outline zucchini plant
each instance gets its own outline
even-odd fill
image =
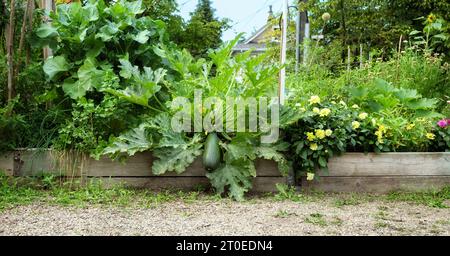
[[[259,158],[270,159],[278,162],[280,171],[286,174],[288,170],[288,164],[282,152],[288,148],[285,143],[266,144],[261,142],[261,137],[265,135],[266,131],[252,131],[248,129],[238,132],[228,128],[210,131],[194,130],[175,132],[171,126],[172,118],[181,110],[173,105],[177,98],[194,99],[199,90],[205,98],[213,97],[215,106],[219,105],[225,109],[221,117],[231,117],[236,125],[238,116],[234,114],[234,106],[230,108],[224,107],[226,99],[251,98],[257,101],[267,97],[276,96],[276,81],[280,66],[264,64],[264,55],[250,58],[251,52],[247,52],[235,57],[231,56],[233,46],[237,43],[239,37],[217,50],[210,51],[209,56],[210,60],[201,59],[195,60],[187,51],[168,47],[162,44],[154,48],[154,52],[161,57],[167,71],[163,79],[158,81],[162,98],[166,100],[163,104],[166,108],[163,112],[156,115],[149,114],[138,127],[134,128],[120,136],[112,138],[110,145],[105,148],[103,153],[114,157],[125,154],[131,155],[141,151],[152,150],[157,159],[152,166],[154,174],[159,175],[172,171],[181,173],[202,154],[205,167],[208,171],[207,175],[216,191],[221,194],[228,190],[230,196],[237,200],[242,200],[245,194],[252,186],[252,178],[256,176],[255,160]],[[188,119],[193,121],[188,123],[193,126],[198,119],[203,120],[210,117],[215,108],[207,106],[206,101],[194,102],[186,102]],[[123,99],[148,107],[151,99],[128,89],[127,93],[112,88],[109,92]],[[244,112],[245,120],[255,118],[247,108]],[[137,97],[144,97],[142,101],[132,100]],[[125,65],[120,73],[125,73]],[[266,118],[257,114],[259,118]]]

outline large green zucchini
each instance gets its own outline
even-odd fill
[[[220,141],[216,133],[210,133],[207,137],[205,144],[203,158],[203,164],[206,170],[208,171],[212,171],[218,168],[221,162],[221,153],[219,143]]]

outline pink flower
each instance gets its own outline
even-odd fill
[[[450,125],[450,119],[444,119],[442,120],[441,120],[436,124],[442,128],[445,128]]]

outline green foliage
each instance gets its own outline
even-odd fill
[[[342,60],[345,61],[347,46],[351,45],[353,50],[361,44],[363,44],[365,49],[376,49],[382,51],[385,58],[390,54],[390,49],[397,48],[401,34],[403,39],[406,39],[410,32],[414,30],[422,30],[422,23],[416,18],[425,17],[432,12],[448,20],[449,16],[450,5],[448,1],[434,0],[427,1],[405,0],[392,1],[384,0],[369,1],[361,0],[329,0],[325,1],[315,0],[310,0],[305,4],[301,3],[300,8],[308,11],[310,15],[309,19],[311,23],[312,34],[318,34],[323,32],[326,38],[325,42],[327,45],[330,41],[339,40],[341,41]],[[331,19],[325,25],[321,17],[324,12],[331,13]],[[356,52],[352,55],[357,55]]]
[[[288,111],[293,112],[292,119],[296,121],[285,128],[286,136],[285,141],[291,142],[288,153],[289,159],[293,161],[295,169],[302,175],[306,173],[312,174],[320,170],[327,172],[328,159],[347,151],[362,152],[428,151],[448,151],[448,129],[436,127],[435,121],[440,115],[429,111],[435,102],[420,98],[416,91],[408,90],[397,90],[383,80],[376,80],[376,88],[362,88],[350,92],[361,101],[354,101],[349,105],[343,101],[338,102],[322,99],[317,96],[313,96],[308,100],[301,98],[292,101]],[[403,102],[407,107],[399,106]],[[361,106],[354,103],[361,103]]]
[[[427,53],[432,52],[447,53],[450,47],[450,25],[445,19],[440,16],[437,16],[431,12],[426,19],[422,17],[418,20],[424,20],[423,24],[424,26],[423,31],[414,30],[409,33],[410,37],[412,37],[414,46],[417,46],[422,49]]]
[[[62,149],[70,148],[98,154],[97,147],[104,147],[110,136],[114,136],[136,125],[136,121],[149,105],[150,99],[155,97],[161,88],[159,84],[164,81],[165,71],[159,68],[161,62],[158,57],[153,51],[153,46],[167,41],[163,21],[154,20],[147,16],[142,16],[145,10],[142,6],[141,1],[126,1],[122,0],[109,3],[102,1],[88,1],[83,4],[79,3],[61,4],[57,6],[57,11],[50,14],[53,20],[51,26],[44,24],[35,32],[41,39],[41,43],[46,43],[54,49],[54,57],[47,59],[43,67],[44,71],[54,88],[72,99],[72,118],[68,119],[59,131],[59,137],[55,143],[55,147]],[[130,145],[129,149],[135,153],[142,150]]]
[[[14,114],[14,109],[18,103],[19,99],[20,98],[16,98],[10,102],[4,107],[0,108],[0,152],[13,149],[19,145],[20,139],[20,133],[16,131],[22,131],[26,129],[26,123],[23,116],[19,114]]]
[[[191,20],[187,23],[186,28],[183,34],[183,39],[180,43],[180,46],[189,50],[194,57],[206,57],[208,49],[216,49],[222,44],[221,36],[224,31],[229,28],[229,21],[226,19],[220,20],[214,16],[215,10],[212,8],[210,0],[199,0],[196,10],[191,15]]]
[[[446,201],[450,200],[450,187],[447,186],[440,190],[422,192],[412,193],[392,192],[387,196],[387,200],[392,201],[401,201],[412,202],[417,204],[424,205],[435,208],[449,208],[450,206],[445,204]]]
[[[202,153],[206,136],[201,132],[173,132],[171,125],[171,117],[180,110],[160,108],[164,106],[171,106],[173,100],[180,96],[190,99],[194,98],[194,90],[201,90],[204,98],[215,97],[215,104],[220,104],[227,111],[235,111],[224,107],[227,97],[234,99],[252,97],[268,97],[276,95],[276,75],[280,68],[276,66],[263,64],[264,56],[249,58],[250,53],[245,53],[235,58],[231,57],[232,47],[237,43],[238,38],[218,49],[209,53],[209,61],[202,59],[196,60],[185,50],[181,51],[162,45],[155,47],[155,51],[163,60],[167,69],[167,80],[163,83],[163,102],[155,101],[147,102],[149,111],[157,108],[161,113],[153,117],[150,115],[139,127],[117,138],[113,138],[110,145],[102,153],[117,156],[121,153],[133,154],[144,149],[152,150],[157,158],[153,165],[153,173],[159,175],[169,172],[182,173]],[[284,144],[268,145],[261,144],[260,139],[263,134],[247,132],[217,132],[220,139],[220,145],[224,158],[218,169],[208,175],[217,192],[221,194],[228,189],[232,198],[242,200],[245,193],[251,188],[252,178],[256,176],[254,161],[258,158],[270,159],[278,162],[282,172],[287,173],[288,163],[282,153],[288,147]],[[117,89],[110,89],[108,92],[132,103],[143,105],[134,99],[140,95],[135,91],[128,91],[129,97],[120,96]],[[201,108],[200,114],[203,119],[210,115],[215,105],[208,108],[202,102],[202,106],[194,106],[191,102],[189,110]],[[122,63],[122,76],[131,76],[131,66]],[[154,79],[145,78],[147,82]],[[237,79],[238,74],[242,79]],[[130,67],[124,70],[124,66]]]

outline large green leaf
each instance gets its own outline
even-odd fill
[[[103,80],[104,71],[102,70],[98,70],[96,66],[95,60],[90,58],[87,58],[82,66],[79,68],[78,73],[79,82],[83,84],[86,89],[86,90],[90,90],[93,88],[98,88],[101,84]]]
[[[47,23],[43,23],[36,31],[36,35],[41,38],[46,38],[58,36],[58,32],[56,28],[51,25]]]
[[[80,83],[80,81],[75,81],[71,78],[65,80],[62,86],[63,91],[70,97],[73,99],[77,99],[82,97],[85,96],[86,92],[89,88],[86,87],[86,84]]]
[[[165,69],[159,69],[155,71],[152,70],[148,67],[144,67],[144,72],[142,73],[140,72],[138,67],[133,65],[126,59],[121,59],[121,69],[120,74],[123,78],[127,79],[127,88],[124,90],[119,90],[109,89],[105,90],[105,91],[122,98],[128,101],[142,106],[149,107],[149,99],[155,95],[161,88],[158,84],[163,80],[166,73]]]
[[[51,57],[46,60],[43,69],[45,73],[48,77],[51,80],[61,73],[69,70],[71,68],[70,67],[66,60],[64,56],[54,56],[56,57]]]
[[[148,124],[144,123],[138,127],[131,130],[125,133],[114,140],[113,143],[104,149],[103,154],[112,155],[116,155],[120,153],[125,153],[131,156],[135,155],[137,152],[141,152],[149,150],[153,145],[153,143],[150,136],[147,135]]]
[[[265,146],[260,146],[255,148],[256,155],[260,158],[262,158],[268,160],[272,160],[278,163],[278,168],[280,172],[284,175],[287,175],[289,171],[289,167],[288,162],[285,157],[284,154],[280,153],[277,147],[273,145],[267,145]],[[280,144],[276,146],[280,147]]]
[[[248,174],[245,166],[231,164],[227,163],[215,171],[207,174],[207,176],[210,180],[217,193],[222,194],[225,190],[225,188],[229,188],[230,196],[236,200],[241,201],[244,199],[244,195],[252,186],[252,177]]]
[[[200,135],[196,134],[191,140],[186,140],[183,146],[176,143],[178,147],[169,147],[159,148],[154,150],[154,156],[159,158],[153,162],[152,170],[155,175],[161,175],[167,172],[175,172],[179,174],[185,171],[187,167],[191,165],[202,153],[202,144],[200,143],[201,139]]]
[[[133,35],[132,38],[135,41],[139,42],[140,44],[144,44],[149,40],[149,36],[151,36],[151,32],[147,30],[142,30],[144,31],[140,31],[137,35]]]
[[[98,32],[95,36],[95,38],[99,38],[104,42],[110,41],[113,37],[115,37],[118,32],[120,31],[117,25],[118,24],[112,23],[114,22],[107,21],[107,24],[103,26],[99,29],[99,34]]]
[[[416,99],[405,103],[406,106],[412,109],[417,110],[422,109],[420,110],[425,110],[434,108],[437,103],[437,100],[433,99],[428,99],[425,98],[421,99]]]

